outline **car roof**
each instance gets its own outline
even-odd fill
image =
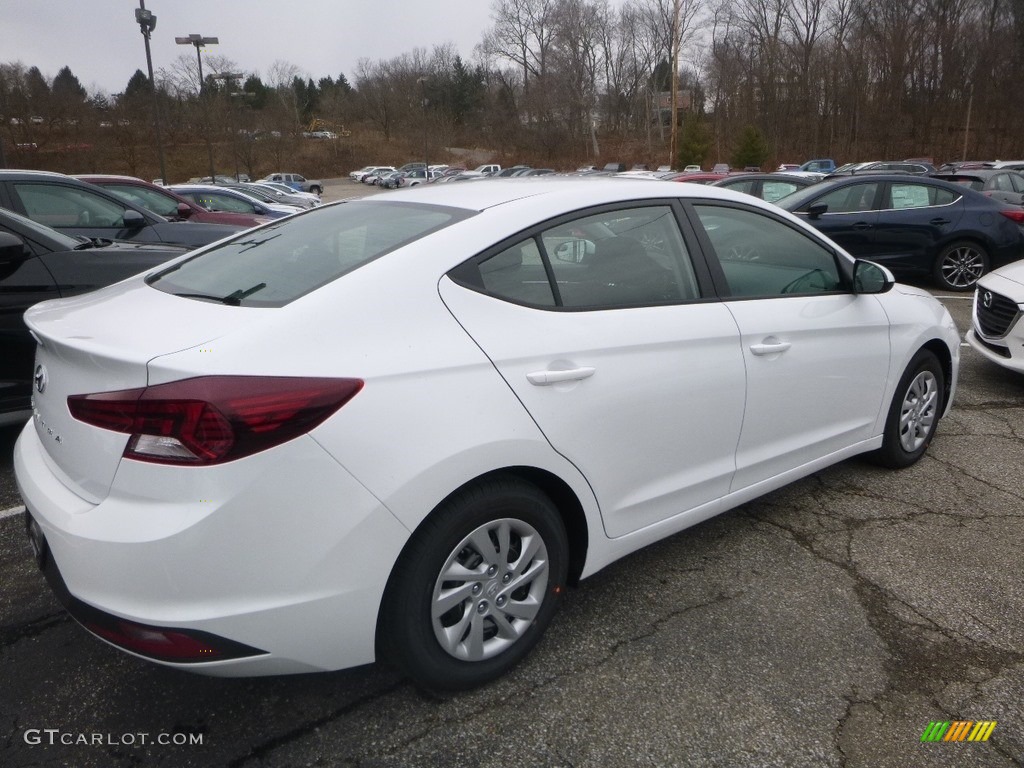
[[[65,180],[75,178],[65,174],[48,171],[29,170],[17,169],[2,169],[0,172],[0,177],[8,180],[40,178],[51,178]]]
[[[385,195],[362,198],[364,202],[392,202],[405,201],[459,208],[478,212],[528,198],[546,197],[551,200],[553,209],[560,206],[561,200],[580,203],[567,208],[618,202],[632,199],[692,197],[751,202],[750,196],[724,189],[714,189],[704,186],[685,187],[674,181],[646,180],[632,184],[610,177],[566,177],[547,175],[543,176],[499,180],[485,178],[470,184],[423,185],[398,191]]]

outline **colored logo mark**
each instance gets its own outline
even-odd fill
[[[920,737],[922,742],[961,742],[965,741],[976,742],[987,741],[997,725],[997,721],[949,721],[941,722],[931,721]]]

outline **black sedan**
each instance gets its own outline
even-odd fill
[[[86,237],[137,242],[181,245],[193,248],[208,244],[242,230],[241,226],[183,221],[170,221],[142,207],[127,201],[108,190],[62,174],[37,171],[0,170],[0,207],[17,212],[37,222],[69,235],[82,235]]]
[[[25,310],[40,301],[77,295],[108,285],[148,269],[187,252],[186,248],[164,245],[152,245],[99,241],[85,237],[71,237],[6,210],[0,210],[0,425],[24,421],[29,415],[34,353],[36,345],[22,319]]]
[[[815,184],[820,176],[804,176],[793,173],[745,173],[727,177],[718,181],[712,182],[711,186],[723,187],[753,195],[768,202],[774,202],[798,190]]]
[[[953,172],[947,172],[931,174],[936,178],[941,179],[968,187],[998,201],[1015,205],[1024,205],[1024,176],[1015,170],[978,168],[980,169],[963,169]]]
[[[963,186],[934,178],[885,175],[851,177],[824,182],[797,192],[779,201],[778,205],[804,218],[854,255],[881,263],[896,273],[930,275],[940,288],[953,291],[969,291],[981,276],[992,268],[1024,257],[1024,209],[999,202]]]

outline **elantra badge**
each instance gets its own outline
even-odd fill
[[[40,395],[45,391],[48,381],[48,377],[46,369],[44,365],[40,364],[35,369],[33,378],[36,390]]]

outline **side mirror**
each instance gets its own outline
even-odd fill
[[[0,263],[9,264],[13,264],[26,260],[32,255],[30,250],[26,247],[24,241],[18,236],[5,232],[0,232]]]
[[[192,216],[193,210],[190,206],[185,203],[179,203],[177,206],[177,215],[179,219],[185,220]]]
[[[582,239],[573,239],[560,243],[554,250],[554,256],[557,260],[569,263],[579,263],[583,261],[587,255],[594,254],[596,247],[593,241]]]
[[[854,266],[854,292],[858,294],[878,294],[888,292],[895,283],[895,279],[889,270],[875,263],[857,259]]]
[[[140,229],[146,225],[146,218],[140,213],[132,209],[125,209],[123,216],[123,224],[126,229],[135,230]]]
[[[828,211],[828,205],[824,203],[815,203],[808,208],[807,211],[809,218],[816,219]]]

